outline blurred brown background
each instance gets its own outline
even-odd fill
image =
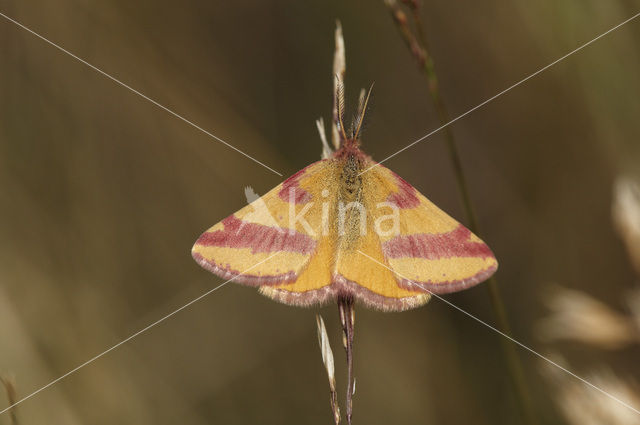
[[[199,268],[190,257],[190,247],[201,231],[243,206],[246,184],[263,194],[282,179],[0,17],[0,373],[14,377],[19,396],[26,395],[223,281]],[[319,157],[321,145],[313,121],[320,116],[330,119],[334,20],[342,20],[347,50],[347,97],[353,107],[359,89],[375,81],[374,106],[364,138],[366,152],[380,160],[439,126],[425,86],[382,1],[330,1],[172,2],[0,0],[0,11],[288,176]],[[640,374],[637,343],[611,350],[577,341],[554,341],[540,337],[539,325],[550,313],[546,305],[557,285],[578,290],[622,313],[628,308],[625,300],[638,282],[611,218],[612,184],[619,174],[640,178],[640,61],[640,20],[634,21],[453,125],[485,238],[502,264],[497,275],[511,319],[515,338],[588,378],[600,370],[622,378],[633,388]],[[330,424],[328,388],[317,345],[314,310],[291,308],[263,298],[253,290],[230,284],[19,406],[21,424]],[[355,424],[521,424],[497,334],[435,299],[425,307],[398,315],[359,310],[356,325]],[[467,1],[424,0],[423,16],[447,106],[455,117],[581,44],[640,11],[638,1]],[[464,219],[453,174],[440,133],[386,163],[457,219]],[[520,349],[539,423],[565,423],[572,419],[559,404],[563,377],[553,378],[538,357]],[[489,323],[495,323],[485,286],[446,298]],[[334,346],[341,403],[344,395],[344,361],[335,306],[322,309]]]

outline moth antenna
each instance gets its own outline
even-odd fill
[[[350,135],[353,140],[355,133],[358,123],[358,120],[357,115],[353,115],[355,116],[352,116],[350,128]]]
[[[356,131],[356,130],[360,125],[360,121],[363,115],[363,110],[366,92],[366,90],[362,88],[359,95],[358,106],[356,114],[357,115],[353,118],[352,125],[352,135],[355,135]]]
[[[354,139],[358,139],[362,125],[370,97],[374,84],[373,82],[368,91],[366,98],[365,98],[361,108],[359,107],[359,116],[357,128],[354,135]]]
[[[337,84],[337,96],[336,100],[337,102],[338,116],[338,120],[340,132],[343,139],[343,141],[347,140],[347,136],[345,131],[344,120],[345,99],[344,92],[344,85],[341,79],[336,74]]]
[[[362,112],[364,104],[366,92],[366,91],[364,88],[360,90],[358,102],[357,115],[359,118],[362,114]]]

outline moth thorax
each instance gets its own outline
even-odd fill
[[[346,158],[341,172],[340,181],[340,197],[343,201],[348,202],[356,200],[360,195],[362,188],[362,176],[359,175],[361,171],[361,164],[357,157],[351,155]]]

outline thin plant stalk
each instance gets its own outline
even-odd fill
[[[10,406],[16,405],[17,394],[13,378],[5,377],[0,377],[0,383],[3,385],[6,392],[7,398]],[[11,425],[18,425],[18,421],[16,411],[16,407],[9,409],[10,421]]]
[[[426,77],[428,90],[439,118],[440,123],[444,125],[450,121],[448,111],[440,94],[439,83],[433,59],[429,52],[426,36],[419,11],[419,6],[417,0],[402,0],[411,11],[417,37],[413,33],[407,21],[407,17],[395,0],[384,0],[387,6],[404,42],[407,46],[418,65],[420,70]],[[538,423],[533,414],[531,398],[520,358],[513,345],[505,339],[501,339],[501,345],[506,359],[511,380],[516,392],[518,403],[522,414],[529,425]],[[474,210],[458,149],[450,126],[445,126],[444,131],[445,139],[450,159],[453,166],[458,188],[470,230],[480,235],[477,217]],[[496,278],[492,277],[486,282],[492,306],[500,330],[510,336],[511,330],[508,317]]]
[[[341,419],[339,405],[337,397],[334,362],[334,358],[324,322],[321,316],[317,313],[316,319],[318,334],[318,339],[321,350],[322,358],[328,376],[330,391],[330,404],[332,411],[335,425],[339,425]]]
[[[353,396],[355,392],[355,382],[353,366],[353,350],[354,328],[355,317],[354,300],[350,298],[339,297],[338,302],[339,314],[343,330],[343,343],[346,353],[348,378],[346,400],[346,413],[347,423],[351,425],[353,408],[352,403]]]
[[[343,142],[341,134],[339,120],[340,122],[339,112],[340,106],[344,107],[344,92],[340,88],[345,79],[346,67],[346,60],[345,45],[341,23],[338,19],[336,22],[336,27],[334,35],[335,45],[333,65],[333,91],[332,122],[331,133],[333,146],[334,150],[338,150]]]

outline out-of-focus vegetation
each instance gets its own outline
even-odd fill
[[[244,205],[246,184],[263,194],[282,179],[7,21],[0,18],[0,372],[11,375],[20,398],[221,282],[194,264],[188,252],[198,233]],[[381,1],[321,1],[220,2],[30,1],[0,0],[1,11],[288,176],[319,157],[321,147],[314,122],[319,115],[330,118],[332,95],[331,65],[335,19],[342,20],[347,50],[347,98],[355,105],[358,89],[375,81],[374,109],[364,135],[364,149],[380,160],[439,126],[422,79]],[[453,125],[485,239],[501,261],[498,276],[517,339],[543,353],[555,353],[573,372],[622,390],[619,397],[638,401],[638,343],[628,341],[615,348],[537,332],[549,324],[570,327],[550,302],[560,284],[621,312],[626,306],[625,298],[638,283],[626,232],[612,222],[613,186],[618,176],[640,180],[640,90],[639,21],[634,21]],[[315,311],[285,307],[237,285],[229,285],[19,406],[17,414],[22,424],[206,424],[330,424],[327,382],[316,340]],[[355,341],[357,388],[354,423],[509,424],[520,421],[499,345],[499,336],[435,299],[424,308],[397,315],[358,310]],[[454,117],[639,11],[634,1],[453,2],[424,0],[423,15],[445,102]],[[439,133],[386,163],[454,217],[463,218],[453,174]],[[527,352],[520,352],[541,423],[577,422],[577,411],[603,396],[577,391]],[[446,298],[492,324],[490,302],[482,287]],[[322,309],[334,348],[340,345],[336,307]],[[336,351],[338,391],[344,391],[343,352]]]

